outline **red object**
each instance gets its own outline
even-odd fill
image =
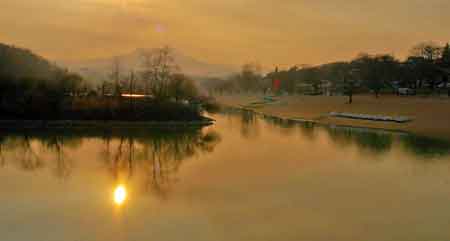
[[[278,79],[274,79],[272,85],[273,85],[272,88],[274,92],[275,90],[275,92],[280,90],[281,85],[281,81]]]

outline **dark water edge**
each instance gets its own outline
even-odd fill
[[[359,149],[379,154],[388,152],[399,144],[408,152],[427,160],[431,160],[444,156],[450,155],[450,142],[446,140],[421,136],[406,132],[371,128],[332,125],[328,125],[310,121],[287,119],[236,108],[226,108],[219,113],[207,115],[213,118],[222,119],[228,116],[240,120],[241,136],[245,137],[259,128],[257,122],[263,120],[269,127],[283,131],[292,132],[297,129],[301,130],[305,138],[313,140],[319,133],[324,132],[330,141],[341,146],[356,145]],[[208,126],[214,125],[214,119],[206,117],[206,121],[182,122],[145,122],[93,121],[52,121],[48,122],[42,121],[0,121],[0,140],[14,136],[45,138],[51,136],[61,138],[68,137],[82,139],[86,137],[97,138],[125,137],[151,139],[155,135],[173,137],[173,132],[183,133],[198,132]]]
[[[283,118],[258,112],[250,109],[231,107],[222,108],[222,114],[229,115],[239,115],[242,119],[242,123],[249,128],[256,119],[260,119],[271,125],[284,129],[289,129],[300,128],[308,136],[314,138],[315,133],[321,130],[325,131],[333,142],[345,145],[351,143],[356,144],[359,148],[370,151],[374,153],[383,153],[389,151],[396,142],[400,143],[407,151],[428,160],[438,157],[450,155],[450,141],[443,138],[439,138],[417,135],[406,131],[375,128],[347,126],[345,125],[332,125],[320,123],[312,120],[295,119]]]
[[[271,119],[275,121],[279,121],[286,122],[303,124],[320,126],[339,129],[337,128],[347,129],[347,128],[364,131],[376,131],[393,133],[406,134],[413,134],[407,131],[392,129],[388,129],[368,127],[364,127],[347,125],[325,124],[315,120],[298,118],[284,118],[274,115],[267,114],[262,112],[259,112],[255,110],[242,107],[227,106],[222,108],[223,112],[234,112],[232,111],[241,112],[250,112],[255,115],[265,119]]]
[[[203,120],[195,121],[101,121],[65,120],[53,120],[49,121],[45,120],[0,120],[0,129],[35,129],[58,128],[143,128],[148,127],[152,128],[156,127],[161,128],[169,127],[167,128],[176,127],[201,127],[208,126],[214,124],[214,120],[210,118],[204,117]]]

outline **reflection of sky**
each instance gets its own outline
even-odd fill
[[[176,178],[166,199],[162,199],[148,189],[145,180],[153,174],[147,168],[152,163],[138,157],[142,146],[137,144],[135,152],[136,163],[133,176],[129,178],[127,162],[118,163],[122,171],[115,176],[104,162],[104,143],[101,139],[93,138],[67,144],[65,151],[68,160],[73,160],[73,169],[68,179],[56,179],[52,170],[59,163],[54,161],[55,155],[49,151],[38,152],[48,164],[43,170],[32,172],[23,171],[14,164],[20,155],[6,154],[7,164],[0,172],[1,205],[0,210],[0,232],[3,240],[72,240],[66,237],[76,237],[80,240],[126,240],[275,240],[280,237],[286,240],[368,240],[386,240],[392,237],[409,240],[425,240],[431,232],[438,240],[446,240],[450,238],[446,230],[450,214],[448,203],[450,199],[450,157],[439,157],[428,163],[404,149],[394,140],[390,149],[379,153],[367,150],[351,141],[330,139],[329,133],[321,130],[310,132],[301,128],[281,128],[263,121],[256,121],[257,126],[245,122],[250,135],[242,136],[241,130],[242,118],[236,116],[225,119],[219,116],[212,116],[218,120],[217,125],[207,128],[218,132],[222,140],[211,153],[201,153],[184,161],[177,172]],[[115,201],[116,195],[126,202],[117,216]],[[118,140],[114,139],[110,149],[117,151]],[[132,195],[124,199],[124,191],[131,191]],[[125,188],[120,191],[118,182]],[[34,143],[35,149],[42,145]],[[128,154],[124,148],[124,157]]]

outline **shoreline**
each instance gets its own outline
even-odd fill
[[[348,128],[354,129],[369,130],[376,131],[393,133],[403,135],[417,135],[417,134],[402,130],[398,129],[391,129],[372,127],[361,126],[349,125],[342,125],[326,123],[323,123],[319,121],[305,119],[297,118],[291,119],[293,118],[284,118],[279,116],[271,115],[261,112],[259,112],[253,109],[249,109],[244,107],[240,107],[224,105],[222,107],[230,109],[234,111],[243,111],[250,112],[260,117],[265,118],[269,118],[281,121],[285,121],[300,124],[307,124],[316,125],[321,127],[334,128],[338,129],[343,128],[347,129]]]
[[[414,97],[401,97],[388,95],[378,98],[368,95],[359,95],[355,96],[353,104],[346,104],[347,97],[343,96],[277,96],[275,102],[260,102],[264,97],[260,95],[231,95],[227,96],[217,96],[216,98],[219,104],[226,107],[238,108],[243,110],[252,111],[260,115],[298,122],[305,122],[329,126],[337,126],[363,128],[408,133],[419,136],[435,138],[450,141],[450,99],[438,99]],[[406,123],[402,123],[368,120],[334,117],[329,114],[334,112],[351,113],[378,116],[376,115],[393,116],[407,116],[413,120]]]
[[[92,120],[0,120],[0,129],[37,129],[70,128],[147,128],[174,128],[197,127],[202,127],[209,126],[214,124],[215,120],[209,118],[199,121],[160,121],[162,122],[154,121],[114,121]]]

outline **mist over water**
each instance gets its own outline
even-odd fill
[[[278,240],[430,240],[450,240],[447,229],[450,218],[450,144],[444,141],[424,138],[407,134],[354,128],[324,127],[311,124],[301,124],[270,118],[263,118],[248,112],[230,112],[211,115],[217,121],[215,125],[199,130],[144,130],[138,129],[94,130],[7,132],[0,136],[0,189],[3,195],[0,211],[0,239],[5,240],[94,240]]]

